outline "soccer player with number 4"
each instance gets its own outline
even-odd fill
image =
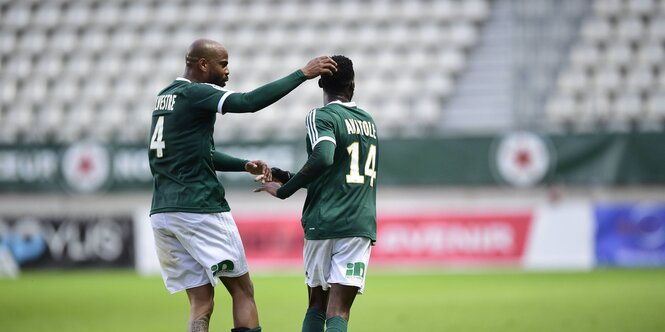
[[[154,179],[152,204],[150,215],[157,252],[165,285],[171,293],[186,290],[190,305],[188,331],[207,332],[214,302],[214,287],[220,279],[232,297],[234,332],[261,332],[254,296],[254,292],[241,239],[227,203],[224,189],[216,175],[216,171],[246,171],[255,175],[263,174],[269,182],[271,172],[266,164],[259,160],[251,161],[233,157],[215,150],[213,143],[213,131],[217,114],[256,112],[277,101],[308,79],[322,75],[330,75],[336,70],[334,61],[325,56],[313,59],[304,67],[283,78],[246,93],[237,93],[223,88],[229,75],[227,50],[219,43],[211,40],[201,39],[192,44],[186,57],[185,77],[176,79],[159,93],[152,117],[149,157],[150,167]]]
[[[310,111],[306,118],[308,159],[302,168],[295,174],[276,168],[271,169],[273,182],[264,182],[255,192],[265,191],[274,196],[284,200],[301,188],[308,188],[301,221],[305,236],[304,251],[305,280],[308,287],[309,304],[303,323],[302,332],[339,331],[347,331],[350,310],[357,293],[363,292],[371,248],[376,239],[376,195],[378,155],[378,142],[376,126],[371,116],[351,101],[355,85],[352,60],[340,55],[336,55],[331,57],[337,64],[337,71],[331,76],[322,76],[319,80],[319,85],[323,90],[325,106]],[[257,180],[265,179],[263,175],[258,175]]]

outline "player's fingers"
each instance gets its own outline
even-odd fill
[[[265,174],[262,174],[257,176],[256,175],[255,180],[257,182],[264,182],[266,177]]]
[[[265,188],[264,187],[260,187],[255,189],[252,191],[256,193],[260,192],[265,191]]]

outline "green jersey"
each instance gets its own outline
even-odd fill
[[[214,151],[213,132],[217,112],[221,113],[224,101],[232,92],[216,85],[204,83],[195,83],[183,78],[178,78],[159,93],[152,117],[149,156],[150,167],[153,177],[153,196],[150,214],[165,212],[181,212],[204,213],[226,212],[230,210],[226,200],[224,189],[216,175],[212,157]]]
[[[310,155],[315,145],[322,141],[329,141],[336,144],[333,163],[307,187],[307,195],[303,210],[302,223],[306,239],[312,240],[351,237],[366,237],[376,241],[376,196],[378,153],[378,143],[376,126],[372,117],[352,102],[346,103],[335,101],[321,108],[312,110],[306,118],[307,138],[307,150]]]

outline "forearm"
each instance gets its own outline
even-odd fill
[[[214,167],[216,171],[227,171],[234,172],[245,171],[245,165],[247,164],[248,160],[238,158],[222,153],[223,152],[214,151],[212,156]]]
[[[302,70],[298,70],[293,73],[285,77],[270,83],[264,85],[249,92],[243,93],[234,93],[230,95],[224,103],[222,111],[225,113],[242,113],[255,112],[264,108],[274,103],[286,95],[306,80]]]
[[[299,172],[294,175],[281,187],[277,191],[277,197],[283,199],[290,197],[294,193],[301,188],[305,187],[310,183],[321,175],[325,170],[327,168],[333,164],[335,145],[328,141],[323,141],[316,145],[304,166],[303,166]]]

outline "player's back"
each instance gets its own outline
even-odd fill
[[[213,99],[214,94],[227,92],[221,90],[217,91],[208,84],[194,83],[184,79],[177,79],[159,93],[152,116],[149,156],[150,167],[153,175],[153,199],[151,213],[164,212],[189,212],[206,213],[228,211],[228,206],[224,198],[224,191],[217,178],[212,161],[212,152],[214,148],[212,137],[217,107],[217,101],[206,102],[206,99]]]
[[[321,141],[333,139],[336,146],[333,165],[327,168],[324,173],[309,185],[303,215],[303,224],[306,238],[311,239],[333,238],[357,236],[368,237],[375,241],[376,225],[376,180],[378,157],[378,140],[376,126],[372,116],[352,103],[334,102],[311,112],[307,120],[313,123],[308,125],[308,153],[311,153],[312,146]]]

